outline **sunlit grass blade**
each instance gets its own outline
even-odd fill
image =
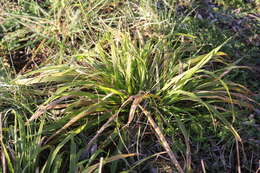
[[[70,151],[70,160],[69,173],[73,173],[77,171],[77,162],[76,147],[76,143],[75,143],[73,138],[71,138]]]
[[[126,158],[136,156],[136,154],[134,153],[130,153],[132,154],[122,154],[114,156],[104,159],[103,164],[106,164],[117,160]],[[94,171],[98,168],[100,164],[98,163],[96,164],[91,166],[82,172],[87,173],[92,173]]]

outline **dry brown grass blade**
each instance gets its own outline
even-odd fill
[[[99,168],[98,173],[102,173],[103,159],[103,157],[101,157],[99,165]]]
[[[123,128],[128,127],[132,121],[133,121],[136,110],[138,106],[143,100],[145,98],[147,98],[145,97],[149,95],[148,94],[144,92],[140,91],[142,92],[139,92],[139,94],[132,96],[129,97],[127,101],[128,101],[128,102],[133,100],[130,110],[128,118],[128,122],[127,123]]]
[[[126,159],[124,158],[136,156],[138,155],[135,153],[131,153],[129,154],[120,154],[115,156],[109,157],[111,158],[105,159],[103,160],[103,164],[104,164],[114,161],[121,159]],[[86,173],[92,173],[94,171],[99,167],[100,163],[96,163],[98,164],[95,164],[91,166],[85,171],[82,172]]]
[[[96,140],[103,131],[108,127],[109,127],[110,123],[117,117],[121,109],[131,102],[133,100],[133,96],[130,97],[125,101],[124,102],[121,106],[117,112],[118,113],[113,114],[103,126],[99,129],[94,137],[90,140],[86,146],[86,147],[85,151],[88,152],[91,147]]]
[[[25,124],[26,125],[27,125],[32,121],[37,119],[42,115],[45,113],[46,113],[46,111],[51,109],[55,107],[58,104],[63,101],[70,98],[75,97],[73,96],[64,96],[60,98],[44,106],[45,105],[41,105],[38,109],[30,118]]]
[[[204,98],[215,99],[222,100],[222,101],[227,103],[236,105],[240,106],[241,105],[241,101],[236,99],[234,99],[230,100],[230,98],[225,96],[221,96],[214,95],[210,96],[200,96],[200,98]],[[246,102],[243,102],[244,107],[246,107],[250,109],[251,110],[253,110],[253,105]]]
[[[1,156],[2,168],[3,173],[7,173],[7,169],[6,160],[4,154],[4,152],[1,152]]]
[[[110,123],[118,116],[118,113],[114,113],[116,114],[113,114],[103,126],[99,129],[94,137],[90,140],[86,146],[86,151],[88,151],[92,145],[96,140],[101,133],[108,127],[109,127]]]
[[[253,93],[249,93],[246,95],[245,95],[238,93],[234,92],[230,92],[231,97],[232,96],[236,96],[234,97],[240,98],[244,100],[249,102],[249,101],[258,105],[260,105],[258,102],[247,96],[248,95],[253,95]],[[222,94],[224,95],[227,94],[226,91],[209,91],[205,90],[203,91],[199,91],[196,93],[209,93],[217,95]],[[253,106],[248,106],[251,104],[247,104],[246,103],[247,107],[251,107]]]
[[[103,131],[108,127],[109,127],[110,123],[114,120],[115,120],[119,113],[121,109],[131,102],[133,100],[134,100],[131,106],[129,116],[128,123],[124,127],[128,126],[132,121],[133,120],[135,111],[137,107],[141,102],[146,94],[142,94],[142,95],[131,96],[123,103],[119,109],[119,111],[111,116],[105,124],[99,129],[94,137],[90,140],[86,146],[85,152],[87,153],[90,149],[93,144]]]
[[[237,160],[237,169],[238,173],[241,173],[241,169],[240,160],[240,156],[239,145],[239,141],[236,139],[235,138],[236,146]]]
[[[167,152],[167,153],[169,156],[172,162],[175,166],[177,169],[179,173],[184,173],[184,172],[176,158],[167,141],[160,129],[155,122],[148,111],[144,109],[140,104],[139,107],[142,111],[147,117],[149,122],[155,131],[157,135],[158,136],[160,141],[161,141],[163,146]]]
[[[201,165],[203,173],[206,173],[205,164],[204,165],[204,160],[202,158],[201,163]]]
[[[76,116],[74,117],[60,129],[57,131],[47,139],[44,143],[46,144],[56,136],[61,133],[61,132],[65,130],[79,120],[85,117],[86,116],[91,114],[94,113],[97,108],[98,108],[99,104],[95,104],[91,106],[85,111],[84,111]]]
[[[229,73],[234,69],[239,69],[243,68],[244,69],[248,69],[252,71],[254,70],[250,67],[248,66],[235,66],[233,67],[232,67],[228,69],[220,75],[218,79],[221,79]]]
[[[136,95],[138,96],[134,96],[133,100],[134,98],[134,100],[131,106],[129,115],[127,124],[125,125],[128,126],[129,126],[132,121],[133,121],[136,109],[138,105],[142,102],[144,95]]]

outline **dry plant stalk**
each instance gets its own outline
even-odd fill
[[[172,162],[175,166],[177,169],[179,173],[184,173],[184,171],[181,167],[175,156],[168,143],[166,139],[160,129],[155,122],[148,111],[144,109],[140,104],[139,107],[142,111],[147,117],[149,122],[155,131],[157,135],[158,136],[160,141],[161,141],[163,146],[167,152],[167,153],[169,156]]]
[[[92,145],[103,131],[108,127],[109,127],[110,123],[118,116],[118,113],[116,113],[112,115],[107,122],[103,125],[102,126],[97,132],[95,136],[90,140],[86,146],[86,151],[88,151],[91,147]]]

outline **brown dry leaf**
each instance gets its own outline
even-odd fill
[[[30,118],[25,124],[26,125],[27,125],[32,121],[37,119],[42,115],[45,113],[47,112],[45,111],[52,109],[56,106],[61,102],[65,100],[74,97],[72,96],[64,96],[46,105],[41,105],[38,109]]]
[[[137,107],[142,101],[144,96],[142,95],[136,95],[138,96],[134,96],[134,100],[131,106],[129,115],[127,124],[125,125],[128,126],[129,126],[132,121],[133,121],[135,113]]]
[[[61,133],[61,132],[65,130],[79,120],[85,117],[86,116],[91,114],[95,112],[95,110],[101,105],[97,103],[98,104],[94,104],[90,106],[89,107],[88,109],[82,112],[76,116],[74,117],[68,122],[60,129],[57,131],[46,140],[45,144],[46,144],[56,136]]]

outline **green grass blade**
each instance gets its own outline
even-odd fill
[[[69,173],[73,173],[77,171],[77,159],[76,148],[76,144],[73,138],[71,138],[70,151],[70,160]]]

